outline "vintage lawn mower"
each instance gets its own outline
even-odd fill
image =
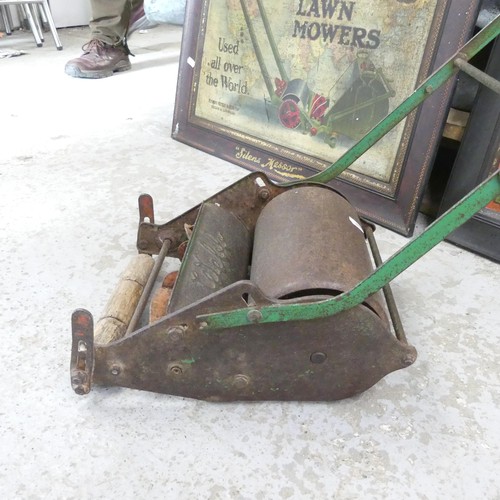
[[[338,135],[343,135],[355,140],[359,139],[389,113],[389,97],[394,97],[395,93],[381,68],[376,68],[370,59],[366,50],[360,50],[355,60],[343,73],[351,72],[351,83],[347,89],[334,104],[330,104],[330,99],[312,91],[304,80],[300,78],[290,79],[285,69],[276,44],[266,12],[261,0],[257,0],[257,6],[280,77],[275,79],[273,84],[262,53],[249,12],[246,0],[240,0],[242,10],[257,60],[270,97],[271,105],[276,108],[279,121],[285,127],[291,129],[299,129],[314,136],[320,134],[331,147],[335,147]]]
[[[364,220],[341,194],[324,185],[348,166],[458,70],[464,70],[498,93],[500,83],[469,65],[467,61],[500,33],[500,21],[498,17],[421,85],[412,95],[328,169],[304,181],[286,184],[274,184],[263,173],[253,173],[167,223],[156,225],[152,197],[143,194],[139,199],[140,219],[137,242],[139,253],[126,270],[101,319],[94,325],[91,313],[79,308],[72,315],[71,385],[77,394],[87,394],[93,385],[126,387],[213,401],[254,400],[335,400],[352,396],[369,388],[388,373],[413,364],[417,355],[415,348],[408,344],[388,283],[500,193],[500,169],[383,264],[373,236],[373,226]],[[165,256],[182,259],[177,277],[167,276],[167,283],[150,298]],[[149,301],[157,308],[149,324],[138,326]]]

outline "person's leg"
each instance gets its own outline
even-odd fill
[[[128,70],[131,66],[129,58],[129,52],[126,41],[131,20],[137,11],[143,9],[143,0],[91,0],[92,18],[90,22],[91,34],[91,41],[83,46],[84,53],[79,57],[68,62],[65,67],[65,72],[70,76],[82,78],[101,78],[110,76],[117,72]]]
[[[126,36],[133,5],[131,4],[142,4],[142,0],[91,0],[92,18],[90,22],[91,36],[94,39],[100,40],[110,45],[115,45],[122,44]]]

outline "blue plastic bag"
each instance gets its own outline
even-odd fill
[[[185,13],[186,0],[144,0],[144,9],[147,19],[154,23],[163,23],[179,25],[183,25]]]

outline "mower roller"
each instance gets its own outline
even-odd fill
[[[306,180],[284,184],[273,183],[262,172],[249,175],[165,224],[156,224],[152,197],[142,194],[139,199],[138,254],[126,269],[100,320],[94,326],[92,314],[81,308],[72,315],[71,385],[77,394],[87,394],[93,385],[120,386],[212,401],[256,400],[336,400],[352,396],[366,390],[389,373],[411,365],[417,358],[416,348],[408,344],[390,288],[389,282],[500,194],[500,169],[488,178],[383,264],[373,234],[374,227],[359,216],[355,208],[340,194],[325,184],[344,170],[458,70],[467,71],[498,93],[500,83],[472,68],[467,61],[500,33],[500,17],[479,33],[332,166]],[[181,259],[178,276],[167,276],[170,285],[152,293],[165,257]],[[139,326],[147,304],[155,302],[155,311],[148,325]],[[165,301],[156,299],[163,293]]]

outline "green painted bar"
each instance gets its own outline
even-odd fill
[[[391,257],[368,277],[351,290],[331,299],[319,303],[269,306],[258,309],[262,316],[258,323],[268,323],[284,321],[308,320],[321,317],[328,317],[355,306],[361,303],[370,295],[379,290],[411,265],[441,241],[455,229],[465,222],[490,201],[500,194],[500,170],[498,170],[433,223],[419,236],[414,239]],[[248,314],[251,308],[244,308],[232,311],[196,317],[200,323],[206,323],[205,330],[235,327],[250,324]]]
[[[500,33],[500,16],[498,16],[466,44],[462,48],[462,49],[418,87],[413,93],[342,156],[334,163],[319,173],[300,182],[310,182],[327,183],[336,177],[351,165],[364,153],[419,105],[458,71],[453,60],[458,57],[464,60],[469,60],[475,55]],[[297,184],[297,181],[281,184],[287,186]]]

